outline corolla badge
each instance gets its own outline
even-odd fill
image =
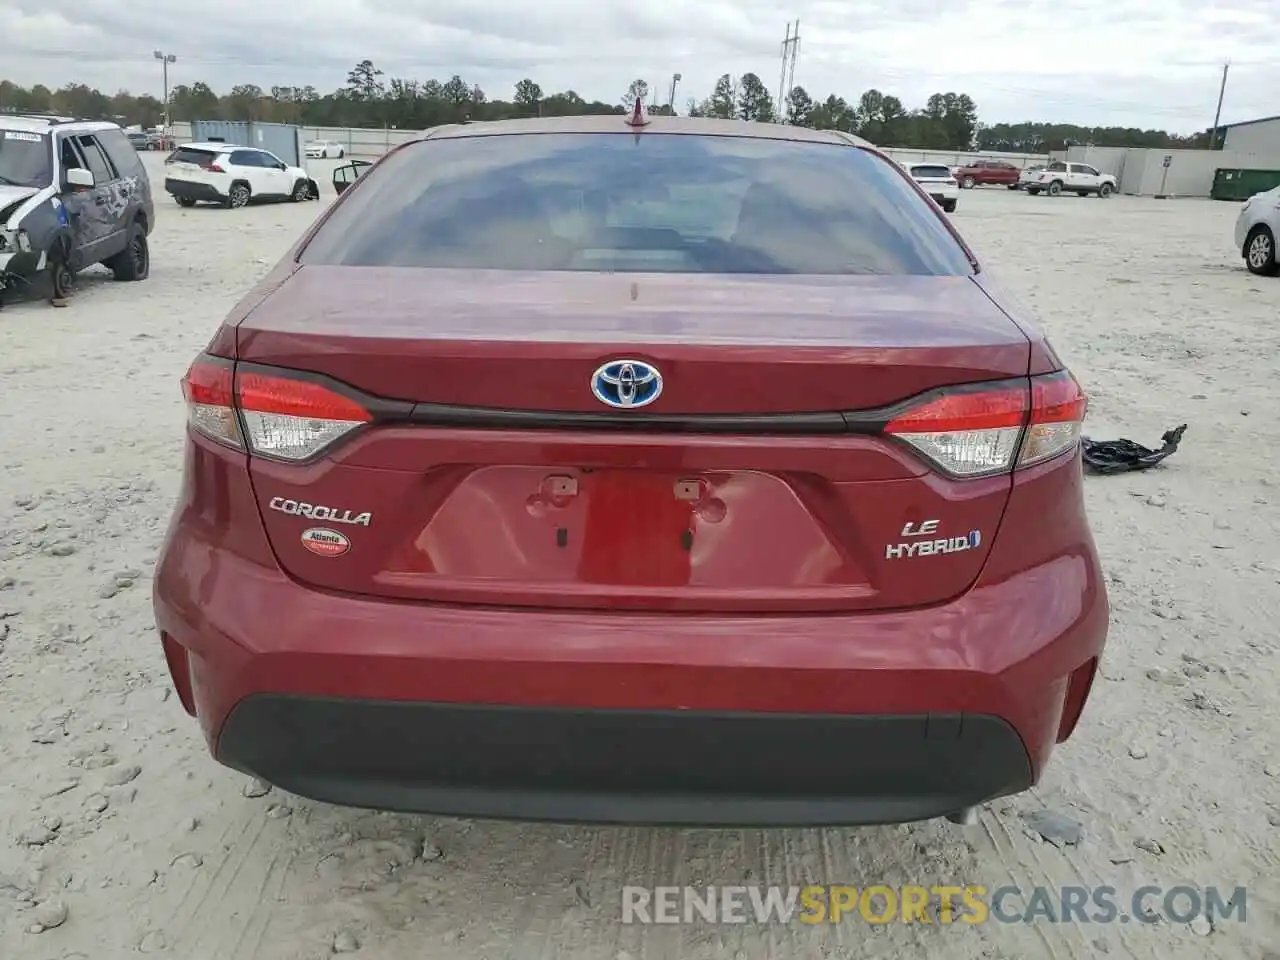
[[[646,406],[657,400],[663,390],[663,379],[657,368],[643,361],[631,359],[617,359],[604,364],[595,370],[591,379],[591,389],[596,398],[608,406],[620,409],[630,409]]]

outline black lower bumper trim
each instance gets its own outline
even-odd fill
[[[196,201],[217,202],[225,200],[225,196],[221,194],[211,185],[165,178],[165,191],[176,198],[187,199]]]
[[[907,822],[935,817],[1030,787],[1034,780],[1025,747],[1016,732],[1000,718],[973,715],[871,716],[589,710],[368,701],[259,695],[242,700],[229,714],[217,743],[220,762],[306,798],[349,806],[429,814],[535,821],[727,826],[846,825]]]

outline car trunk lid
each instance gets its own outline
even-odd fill
[[[891,417],[894,405],[938,387],[1027,376],[1029,344],[1020,331],[968,277],[745,278],[698,275],[554,274],[303,267],[238,327],[238,365],[244,372],[298,371],[394,402],[363,401],[394,413],[302,465],[251,457],[253,483],[276,556],[291,575],[318,587],[400,599],[547,607],[708,611],[828,611],[906,607],[942,601],[965,590],[976,578],[1009,494],[1009,474],[962,480],[948,477],[868,424]],[[593,372],[620,357],[661,370],[663,392],[644,410],[611,410],[592,395]]]

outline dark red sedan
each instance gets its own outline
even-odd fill
[[[1007,302],[950,224],[897,164],[863,141],[834,131],[640,114],[477,123],[435,129],[369,167],[224,322],[183,380],[189,413],[184,483],[157,569],[154,610],[175,688],[218,761],[303,796],[346,805],[480,817],[687,824],[852,824],[971,817],[976,804],[1030,788],[1081,717],[1107,633],[1107,598],[1083,504],[1079,438],[1086,397],[1037,327]]]

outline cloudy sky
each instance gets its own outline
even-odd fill
[[[754,71],[775,91],[779,83],[781,45],[788,19],[800,19],[801,47],[795,80],[817,97],[834,91],[852,100],[873,85],[916,107],[933,91],[967,92],[976,100],[982,121],[1052,120],[1093,124],[1122,124],[1192,132],[1211,126],[1223,61],[1232,61],[1223,113],[1224,123],[1280,113],[1280,36],[1274,0],[1074,0],[690,0],[551,0],[541,4],[502,0],[304,0],[294,4],[223,0],[211,6],[176,0],[0,0],[1,77],[27,85],[84,82],[105,90],[162,91],[156,48],[177,55],[170,83],[206,82],[222,93],[235,84],[341,86],[354,62],[368,57],[388,75],[423,79],[459,73],[494,97],[510,98],[513,83],[529,75],[548,92],[571,88],[589,99],[619,100],[631,79],[641,77],[665,91],[674,72],[683,74],[676,103],[708,94],[718,74]]]

